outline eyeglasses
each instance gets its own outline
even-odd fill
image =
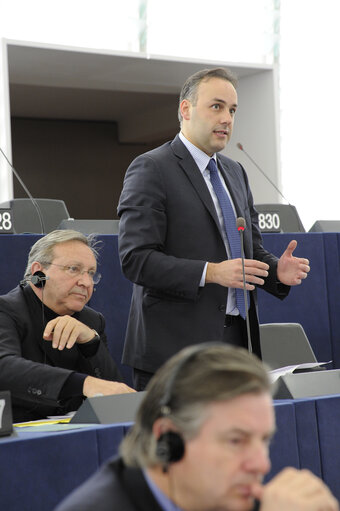
[[[66,273],[70,276],[72,277],[76,277],[85,274],[83,273],[87,273],[90,278],[93,282],[94,284],[98,284],[101,279],[101,274],[97,272],[94,270],[86,270],[81,267],[82,266],[76,265],[62,265],[54,263],[48,263],[49,265],[53,265],[61,268]]]

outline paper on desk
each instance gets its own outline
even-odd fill
[[[27,425],[24,427],[17,428],[17,426],[14,426],[22,433],[32,433],[51,432],[55,432],[66,431],[76,429],[80,429],[89,428],[94,426],[98,426],[98,424],[83,424],[57,423],[49,423],[31,426]]]
[[[21,429],[21,432],[26,432],[30,433],[35,432],[37,433],[42,432],[47,432],[64,431],[74,429],[79,429],[93,426],[93,424],[76,424],[70,423],[70,421],[75,412],[70,412],[69,414],[62,416],[51,416],[44,419],[38,420],[19,423],[14,424],[15,428]]]
[[[14,426],[19,427],[32,427],[45,425],[63,423],[69,423],[73,415],[74,414],[67,414],[69,415],[59,416],[51,416],[45,419],[16,423],[15,422]]]
[[[322,365],[328,364],[333,361],[328,361],[330,362],[323,362],[305,363],[287,366],[278,368],[270,371],[271,382],[273,383],[277,381],[280,376],[284,376],[284,375],[292,373],[297,369],[313,369],[314,367],[318,367]]]

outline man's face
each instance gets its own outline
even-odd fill
[[[93,282],[87,272],[77,276],[71,276],[61,267],[54,265],[67,266],[78,266],[84,270],[96,270],[97,265],[96,260],[92,251],[88,246],[79,241],[70,241],[56,244],[53,250],[54,256],[51,265],[46,268],[42,267],[36,269],[41,269],[49,277],[42,292],[39,296],[47,306],[59,315],[72,314],[77,311],[81,311],[92,295],[93,291]],[[36,271],[32,264],[32,272]]]
[[[211,404],[208,409],[208,416],[196,437],[186,442],[184,459],[170,467],[173,489],[173,498],[178,505],[186,510],[205,511],[247,511],[253,508],[254,502],[252,491],[254,484],[259,483],[270,468],[270,463],[268,453],[270,440],[274,430],[274,414],[271,397],[266,393],[260,394],[246,394],[229,401]]]
[[[181,110],[183,118],[182,125],[182,132],[190,142],[210,156],[216,152],[221,151],[226,145],[231,137],[237,105],[237,94],[233,85],[228,81],[218,78],[212,78],[199,84],[197,92],[197,101],[195,106],[188,100],[183,100],[181,106]]]

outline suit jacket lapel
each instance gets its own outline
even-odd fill
[[[181,141],[177,135],[171,145],[174,152],[179,159],[179,164],[189,179],[194,188],[215,222],[222,238],[221,227],[211,195],[204,179],[192,156]]]

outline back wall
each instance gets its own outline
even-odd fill
[[[34,198],[51,198],[64,200],[71,217],[78,219],[108,219],[117,218],[116,210],[126,170],[128,166],[136,156],[166,141],[161,139],[151,144],[121,144],[118,137],[117,123],[111,122],[79,121],[15,118],[11,119],[13,158],[14,166]],[[14,198],[27,197],[18,182],[14,177]]]

